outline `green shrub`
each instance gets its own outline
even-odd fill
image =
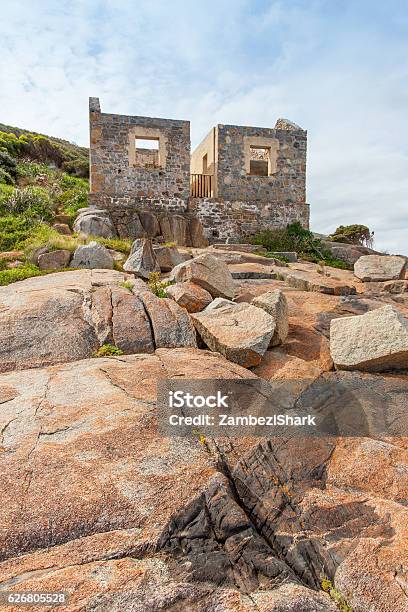
[[[9,184],[14,184],[18,174],[17,163],[15,159],[6,151],[0,149],[0,181]]]
[[[121,287],[130,290],[131,292],[134,286],[134,283],[131,281],[126,281],[119,283],[120,288]]]
[[[323,261],[329,266],[345,269],[349,269],[349,266],[344,262],[333,257],[330,251],[325,248],[321,240],[314,237],[312,232],[302,227],[299,221],[288,225],[286,229],[272,230],[265,230],[257,234],[247,238],[247,242],[265,247],[268,252],[279,251],[297,251],[299,258],[316,263]]]
[[[50,176],[57,171],[49,167],[47,164],[33,161],[23,160],[19,160],[17,164],[17,171],[19,177],[27,177],[35,179],[40,176]]]
[[[30,186],[22,188],[15,188],[7,199],[3,199],[2,206],[5,210],[5,212],[14,215],[24,215],[30,218],[41,220],[51,220],[53,213],[53,206],[48,191],[41,187]]]
[[[4,215],[0,217],[0,251],[7,251],[20,248],[22,244],[28,237],[32,228],[33,224],[32,220],[23,215]]]
[[[58,195],[57,200],[61,210],[64,214],[69,215],[71,224],[75,220],[78,210],[88,206],[88,187],[79,186],[75,186],[67,189]]]
[[[323,591],[327,593],[330,597],[336,604],[340,612],[353,612],[352,608],[347,602],[345,598],[339,590],[335,588],[331,580],[324,575],[321,579],[321,587]]]
[[[7,128],[11,131],[0,131],[0,151],[6,152],[13,157],[24,158],[34,160],[41,163],[54,164],[59,168],[64,168],[68,173],[83,177],[89,176],[89,168],[88,151],[84,148],[62,140],[34,133],[24,131],[17,128]]]
[[[81,188],[86,189],[84,190],[89,190],[89,182],[86,178],[82,178],[76,177],[66,173],[63,173],[60,183],[62,189]]]
[[[0,183],[4,183],[10,185],[14,185],[15,182],[13,178],[4,168],[0,167]]]
[[[100,348],[94,352],[92,356],[98,358],[104,357],[119,356],[124,354],[122,350],[117,347],[107,343],[103,345]]]
[[[76,177],[85,178],[89,177],[89,163],[88,159],[80,158],[62,162],[61,168],[66,172]]]
[[[17,268],[9,269],[0,271],[0,285],[4,286],[21,280],[24,280],[31,277],[43,275],[45,272],[41,271],[38,267],[31,264],[26,264]]]
[[[327,238],[332,241],[365,246],[372,247],[374,232],[371,232],[367,226],[360,224],[355,224],[351,225],[345,226],[342,225],[337,228],[333,234]]]
[[[254,235],[247,237],[246,241],[251,244],[263,246],[269,251],[289,251],[293,250],[293,242],[286,229],[272,230],[266,229]]]
[[[172,284],[173,284],[173,281],[160,281],[160,272],[151,272],[149,275],[148,284],[147,282],[149,288],[157,297],[162,298],[167,298],[166,288]]]

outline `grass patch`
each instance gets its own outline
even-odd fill
[[[131,292],[134,286],[134,283],[131,281],[124,281],[120,283],[119,284],[120,287],[130,290]]]
[[[17,268],[9,269],[0,271],[0,285],[5,286],[18,281],[25,280],[25,279],[46,274],[46,272],[40,270],[37,266],[30,264],[26,264]]]
[[[90,239],[96,241],[106,247],[106,248],[120,252],[126,255],[129,255],[133,242],[131,239],[121,238],[111,238],[91,237]]]
[[[67,236],[59,234],[57,231],[48,225],[43,223],[40,223],[33,227],[28,238],[24,242],[23,246],[26,258],[29,259],[38,248],[45,247],[50,251],[65,249],[72,252],[81,244],[83,244],[80,239],[74,236]]]
[[[115,346],[108,343],[106,343],[93,353],[92,356],[96,358],[108,357],[115,356],[119,356],[125,354],[122,350]]]
[[[35,222],[23,215],[5,215],[0,217],[0,251],[7,251],[19,249],[23,243],[29,236]]]
[[[289,263],[289,261],[286,257],[282,255],[278,255],[274,253],[269,251],[265,253],[260,251],[256,251],[254,254],[271,259],[275,259],[284,263]]]
[[[164,298],[168,297],[167,295],[166,288],[174,283],[174,281],[160,281],[160,272],[150,272],[148,282],[147,284],[149,288],[156,296],[160,298]]]
[[[323,577],[321,581],[321,587],[323,591],[327,593],[330,597],[336,604],[341,612],[353,612],[352,608],[347,602],[343,595],[334,586],[331,580],[327,577]]]

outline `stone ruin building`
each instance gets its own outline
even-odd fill
[[[214,127],[190,156],[190,122],[186,121],[101,113],[99,98],[90,98],[90,205],[108,212],[119,236],[135,238],[145,235],[152,238],[163,236],[164,241],[174,240],[180,245],[201,247],[214,242],[234,241],[267,228],[281,228],[298,219],[305,228],[309,223],[309,206],[306,202],[306,162],[307,132],[295,124],[283,119],[278,120],[274,128],[262,128],[220,124]]]

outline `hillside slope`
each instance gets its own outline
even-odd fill
[[[0,123],[0,151],[6,152],[12,156],[21,159],[26,159],[43,163],[52,164],[73,175],[83,178],[88,178],[89,174],[89,168],[88,149],[69,142],[65,140],[19,128],[10,126]],[[0,157],[0,168],[2,166]]]
[[[0,124],[0,256],[0,285],[32,275],[37,272],[23,253],[17,254],[18,262],[15,257],[9,257],[3,251],[22,251],[26,249],[28,239],[35,242],[37,235],[47,234],[48,239],[63,239],[51,225],[54,221],[71,225],[78,209],[87,205],[89,185],[88,180],[89,171],[88,150],[64,140]]]

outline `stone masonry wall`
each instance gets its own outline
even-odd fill
[[[306,203],[306,159],[307,133],[296,125],[281,119],[277,128],[263,128],[229,125],[218,125],[218,153],[217,180],[218,186],[217,197],[224,200],[251,202],[264,202],[277,205],[302,204]],[[245,155],[245,144],[250,144],[252,138],[254,143],[263,139],[276,142],[276,155],[274,173],[269,176],[252,176],[247,173]]]
[[[113,197],[119,202],[131,197],[172,199],[176,198],[185,200],[189,198],[190,184],[190,125],[188,121],[173,120],[101,113],[98,98],[90,98],[90,133],[91,203],[99,206],[108,196]],[[135,146],[135,137],[140,138],[158,139],[160,164],[159,168],[148,168],[138,167]]]
[[[191,198],[189,204],[189,213],[198,218],[202,223],[206,237],[211,242],[215,242],[229,238],[238,239],[265,229],[280,229],[295,221],[299,221],[305,229],[309,227],[309,205],[305,203],[277,203],[277,204],[257,202],[227,201],[218,199],[196,198]]]

